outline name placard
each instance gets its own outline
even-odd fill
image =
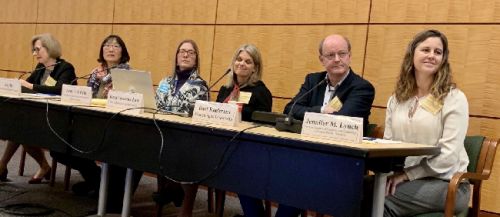
[[[237,118],[238,106],[234,104],[224,103],[211,102],[196,100],[192,120],[193,123],[214,124],[228,126],[236,126],[237,122]]]
[[[72,85],[63,84],[62,88],[61,97],[61,102],[66,103],[73,103],[78,104],[89,105],[91,104],[92,96],[92,92],[91,87],[86,86],[82,86]]]
[[[0,78],[0,92],[7,94],[19,96],[21,93],[21,85],[19,80],[17,79],[4,78]]]
[[[356,117],[349,117],[345,116],[324,114],[318,113],[306,112],[304,118],[303,122],[301,135],[304,136],[314,137],[324,139],[329,139],[337,141],[342,141],[354,143],[358,144],[362,142],[363,130],[363,119]]]
[[[110,90],[108,94],[106,108],[114,110],[122,110],[130,108],[137,108],[144,107],[144,105],[143,94],[138,93],[124,92],[120,91]],[[143,113],[143,109],[130,109],[132,110],[125,111],[125,113],[134,114],[138,114]]]

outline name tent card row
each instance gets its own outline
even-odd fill
[[[306,112],[304,118],[302,128],[301,136],[307,137],[311,137],[323,139],[328,139],[336,141],[341,141],[359,144],[362,142],[363,132],[363,120],[362,118],[318,113]]]
[[[85,86],[71,85],[63,84],[62,88],[61,97],[61,102],[66,103],[73,103],[78,104],[89,105],[91,104],[92,96],[92,92],[91,87]]]
[[[0,92],[7,94],[19,96],[21,93],[21,85],[19,80],[18,79],[4,78],[0,78]]]
[[[192,123],[210,124],[214,124],[228,126],[236,126],[239,121],[237,119],[238,105],[234,104],[224,103],[210,102],[198,100],[195,103],[194,111],[193,112]]]
[[[143,111],[142,107],[144,107],[144,103],[143,94],[138,93],[126,92],[111,90],[110,90],[108,94],[108,96],[106,108],[114,110],[123,110],[131,108],[139,108],[137,109],[133,109],[126,111],[125,112],[125,113],[132,114],[139,114],[143,113]]]

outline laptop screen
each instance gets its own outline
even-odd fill
[[[124,92],[128,92],[139,93],[143,94],[144,103],[144,107],[154,109],[156,110],[155,92],[154,91],[152,80],[150,72],[142,71],[138,70],[116,69],[111,69],[112,78],[113,86],[113,90],[116,90]]]

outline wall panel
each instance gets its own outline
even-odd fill
[[[472,0],[450,1],[440,1],[428,0],[412,1],[390,0],[373,0],[371,15],[371,22],[376,23],[459,23],[468,22],[472,23],[485,22],[500,22],[500,0]]]
[[[41,23],[111,23],[113,19],[114,1],[108,0],[105,1],[101,0],[69,0],[71,1],[63,0],[43,0],[39,1],[38,14],[38,22]]]
[[[217,0],[190,1],[180,0],[116,0],[115,17],[115,23],[160,23],[197,24],[214,24],[215,22],[216,6]]]
[[[37,28],[37,33],[45,33],[47,32],[52,34],[60,41],[62,48],[62,57],[73,65],[78,76],[82,76],[90,73],[92,69],[96,67],[98,64],[97,60],[99,56],[99,51],[100,45],[103,39],[111,33],[111,25],[96,25],[84,24],[80,25],[60,24],[39,24]],[[82,85],[86,83],[85,79],[77,82]]]
[[[200,60],[201,76],[206,80],[210,79],[211,63],[211,58],[213,42],[214,27],[202,25],[200,26],[192,25],[188,26],[170,25],[161,26],[153,25],[121,25],[114,27],[114,33],[122,36],[126,42],[131,59],[131,65],[133,68],[151,71],[153,78],[153,83],[157,84],[164,77],[171,74],[172,72],[177,47],[180,42],[185,39],[192,39],[196,41],[200,50]]]
[[[281,113],[283,112],[285,107],[291,100],[289,99],[277,98],[273,98],[273,106],[272,111],[275,112]]]
[[[27,23],[32,23],[36,22],[37,16],[37,7],[38,1],[32,0],[18,0],[14,1],[10,0],[0,0],[0,6],[1,4],[0,13],[0,22],[4,22]]]
[[[371,112],[369,119],[369,123],[377,124],[379,126],[384,127],[385,125],[385,115],[386,109],[382,108],[380,108],[372,107]]]
[[[0,24],[0,32],[3,34],[0,34],[0,50],[0,69],[14,70],[23,71],[31,71],[33,68],[33,59],[31,51],[31,39],[34,34],[35,30],[35,24]],[[8,73],[0,70],[0,77],[17,77],[21,74],[15,73]]]
[[[297,24],[326,23],[366,23],[368,20],[368,14],[370,2],[363,0],[296,0],[292,1],[272,0],[256,0],[252,1],[240,0],[219,0],[217,19],[217,24],[261,24],[265,23],[280,24],[290,23]]]
[[[319,43],[325,36],[335,33],[343,34],[350,38],[352,45],[352,64],[353,70],[361,74],[365,40],[366,26],[345,26],[325,25],[303,26],[277,26],[218,26],[216,30],[216,35],[214,45],[212,81],[216,79],[230,66],[232,57],[236,49],[244,43],[252,43],[256,45],[261,52],[264,67],[263,76],[264,81],[274,96],[285,97],[292,97],[297,93],[307,73],[324,70],[319,60],[318,47]]]

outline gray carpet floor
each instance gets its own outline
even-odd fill
[[[24,176],[19,176],[18,171],[21,153],[22,149],[20,147],[8,166],[9,171],[8,178],[11,181],[5,182],[0,182],[0,217],[23,216],[29,215],[20,213],[34,213],[46,211],[50,213],[29,216],[66,217],[71,216],[87,216],[89,212],[96,210],[97,200],[86,197],[80,197],[75,195],[70,191],[64,191],[63,180],[65,167],[59,163],[56,174],[56,183],[54,187],[50,187],[47,180],[42,184],[28,184],[28,181],[38,168],[38,166],[32,158],[27,155]],[[155,204],[152,200],[151,195],[156,189],[156,178],[143,175],[139,187],[134,195],[131,210],[132,216],[145,217],[155,216]],[[196,200],[194,212],[194,216],[215,216],[207,211],[207,191],[200,187]],[[242,213],[238,199],[233,196],[227,196],[224,216],[230,217]],[[174,207],[172,203],[163,208],[163,216],[176,216],[178,212],[178,208]],[[72,169],[71,180],[71,185],[82,180],[80,174],[76,171]],[[3,154],[5,147],[5,142],[0,139],[0,154]],[[51,163],[51,159],[47,152],[47,158]]]

